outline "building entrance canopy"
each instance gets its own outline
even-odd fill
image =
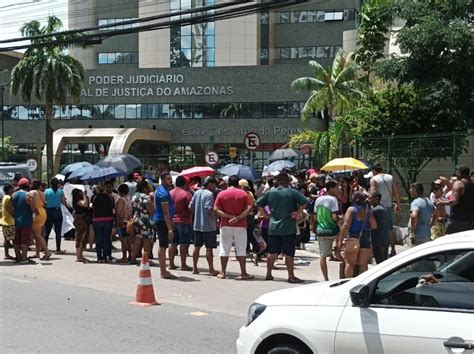
[[[67,144],[106,144],[110,146],[107,154],[127,153],[132,144],[137,141],[142,141],[170,143],[171,137],[171,132],[166,130],[159,130],[136,128],[78,128],[74,129],[57,129],[53,135],[53,142],[54,170],[57,171],[59,169],[62,153]],[[46,147],[43,152],[43,165],[46,166]]]

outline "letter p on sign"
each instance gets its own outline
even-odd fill
[[[246,134],[244,138],[244,143],[247,149],[250,150],[255,150],[260,146],[261,142],[260,136],[256,133],[252,132],[250,132]]]

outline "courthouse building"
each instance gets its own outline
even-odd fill
[[[351,41],[358,24],[360,1],[356,0],[305,1],[292,6],[235,18],[129,34],[103,39],[102,43],[83,49],[72,49],[71,53],[82,62],[87,72],[80,104],[55,109],[55,152],[62,163],[85,158],[93,160],[112,149],[116,153],[121,149],[139,156],[144,160],[145,166],[170,163],[171,167],[203,162],[207,152],[216,151],[221,163],[253,161],[255,168],[261,169],[272,151],[287,143],[290,135],[305,128],[300,121],[300,112],[309,93],[295,93],[290,87],[293,80],[303,76],[311,76],[307,61],[315,60],[326,66],[331,65],[337,50],[343,46],[345,35]],[[83,28],[111,24],[115,26],[99,30],[98,34],[144,25],[149,23],[120,24],[126,21],[182,11],[225,2],[216,0],[93,0],[69,2],[69,28]],[[19,158],[27,157],[45,143],[44,109],[37,103],[26,104],[17,97],[11,97],[8,90],[4,93],[5,111],[5,133],[20,147]],[[260,136],[260,145],[252,154],[245,148],[244,137],[250,131]],[[326,129],[325,121],[316,117],[305,126],[314,129]],[[237,157],[230,159],[229,147],[237,147]],[[0,73],[0,82],[8,81],[9,73]],[[181,14],[170,19],[184,19],[190,15]]]

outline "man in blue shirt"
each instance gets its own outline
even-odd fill
[[[429,198],[423,197],[423,184],[419,182],[411,184],[410,193],[412,198],[416,198],[412,202],[410,208],[410,221],[411,233],[410,237],[413,245],[418,245],[431,240],[431,225],[436,219],[436,208]]]
[[[174,213],[174,204],[170,194],[173,184],[171,176],[169,172],[164,172],[160,174],[161,185],[155,190],[155,209],[153,219],[158,237],[159,243],[159,250],[158,255],[161,277],[165,279],[173,279],[177,278],[173,274],[166,270],[166,250],[174,237],[172,220]]]

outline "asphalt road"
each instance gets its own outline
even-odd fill
[[[1,312],[0,321],[1,343],[1,353],[40,353],[129,352],[182,353],[235,353],[234,343],[240,327],[244,321],[242,317],[167,303],[157,306],[143,308],[128,305],[130,298],[122,295],[114,294],[82,287],[62,284],[50,281],[44,282],[40,280],[2,274],[0,278],[1,283],[0,304]]]

